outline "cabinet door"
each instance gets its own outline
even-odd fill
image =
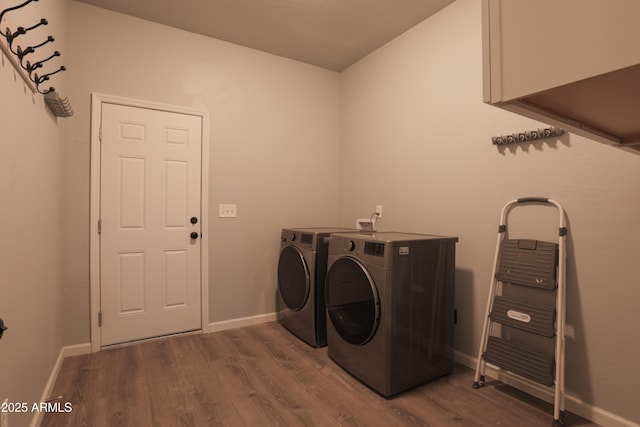
[[[640,0],[483,0],[483,34],[485,78],[485,102],[496,103],[511,101],[552,88],[606,73],[640,63],[640,50],[637,45],[640,38],[640,27],[637,23],[640,12]]]

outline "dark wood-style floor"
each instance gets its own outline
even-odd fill
[[[71,402],[73,409],[70,413],[47,413],[41,426],[155,426],[209,426],[218,425],[241,426],[400,426],[411,425],[434,426],[551,426],[552,406],[499,383],[490,384],[479,390],[472,389],[473,371],[457,364],[454,373],[387,400],[368,389],[328,358],[326,349],[313,349],[293,336],[275,322],[220,332],[172,337],[65,359],[52,394],[61,402]],[[568,412],[567,425],[595,426]]]

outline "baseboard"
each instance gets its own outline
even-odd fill
[[[585,402],[578,398],[569,394],[565,393],[565,408],[566,410],[600,425],[604,425],[614,427],[640,427],[640,425],[608,411]],[[516,376],[499,370],[487,364],[485,375],[488,377],[493,378],[518,389],[547,402],[552,403],[554,399],[553,391],[543,386],[523,380]],[[454,351],[454,361],[470,368],[475,371],[476,368],[477,358],[458,351]]]
[[[62,347],[55,362],[39,402],[44,402],[50,399],[55,383],[63,362],[66,357],[76,356],[79,355],[91,353],[91,344],[89,343],[75,345]],[[41,424],[44,413],[36,410],[30,424],[31,427],[37,427]]]
[[[207,333],[221,331],[241,327],[254,325],[268,322],[276,320],[278,314],[274,312],[275,313],[270,313],[240,318],[209,323],[203,332]]]
[[[73,345],[63,347],[61,351],[62,351],[64,358],[70,357],[87,354],[91,353],[91,343],[85,343],[81,344]]]

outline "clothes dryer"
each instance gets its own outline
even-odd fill
[[[454,290],[456,237],[450,237],[390,232],[340,233],[332,235],[329,243],[328,268],[325,289],[328,316],[327,325],[328,355],[344,369],[373,390],[386,397],[399,393],[451,372],[453,365]]]
[[[278,321],[292,333],[313,347],[321,347],[326,345],[326,314],[324,296],[324,285],[326,274],[329,237],[331,233],[338,232],[355,231],[351,229],[335,227],[318,227],[316,228],[288,228],[282,229],[281,238],[281,247],[278,264]]]

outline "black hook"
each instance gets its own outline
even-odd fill
[[[16,33],[7,35],[7,39],[15,39],[18,35],[25,34],[29,31],[30,31],[40,26],[44,25],[48,25],[48,21],[46,19],[42,18],[38,23],[33,25],[33,26],[25,28],[21,26],[17,28]],[[10,29],[8,27],[6,31],[10,33]]]
[[[22,50],[20,46],[18,48],[18,53],[16,53],[16,54],[20,60],[21,61],[27,54],[35,52],[35,50],[55,40],[52,36],[48,36],[46,41],[36,45],[27,47],[25,50]]]
[[[64,66],[59,66],[61,67],[57,70],[53,72],[46,74],[41,77],[44,77],[46,81],[47,79],[48,81],[49,76],[56,74],[63,71],[66,71],[66,67]]]
[[[8,328],[6,327],[2,318],[0,318],[0,338],[2,338],[3,334]]]
[[[39,23],[27,28],[22,27],[18,27],[15,33],[11,33],[9,28],[5,31],[9,34],[6,36],[9,48],[14,55],[19,55],[20,50],[20,46],[14,51],[12,46],[14,41],[18,36],[23,35],[32,30],[40,26],[44,25],[48,25],[48,20],[42,18]],[[50,35],[45,43],[52,41],[54,40]]]
[[[36,49],[45,45],[46,44],[54,41],[54,38],[52,36],[48,36],[47,40],[37,45],[30,46],[23,50],[19,45],[17,49],[16,55],[22,68],[29,72],[30,74],[31,70],[29,68],[29,63],[27,60],[27,67],[23,63],[23,58],[30,53],[34,53]],[[59,56],[60,54],[57,50],[54,56]]]
[[[27,0],[27,1],[19,5],[5,9],[0,14],[0,24],[5,15],[8,12],[16,10],[21,8],[33,2],[39,0]],[[4,36],[7,39],[10,32],[8,28],[7,27],[7,32],[5,33],[0,32],[0,35]]]
[[[38,86],[37,88],[38,92],[43,95],[45,95],[51,92],[55,92],[55,88],[54,87],[50,87],[48,90],[44,91],[41,91]]]
[[[33,47],[28,47],[27,49],[23,50],[22,50],[21,46],[18,46],[17,50],[17,54],[16,54],[23,68],[25,68],[23,64],[22,63],[22,59],[27,55],[30,53],[33,53],[34,51]]]
[[[20,61],[21,66],[30,74],[35,70],[42,67],[43,64],[53,58],[61,55],[59,51],[56,51],[51,55],[48,58],[35,62],[32,64],[28,60],[25,66],[22,62],[23,58],[28,54],[33,53],[35,49],[42,46],[50,41],[53,41],[53,39],[50,35],[48,40],[38,45],[29,47],[23,51],[20,51],[17,55]]]
[[[26,31],[30,31],[40,26],[44,25],[48,25],[48,21],[46,19],[42,18],[39,22],[31,27],[27,28]]]
[[[31,65],[30,61],[27,61],[27,63],[26,67],[24,67],[30,76],[32,72],[41,67],[42,67],[42,64],[39,62],[32,64]]]
[[[42,67],[44,63],[50,60],[55,57],[57,57],[61,55],[59,51],[55,51],[54,53],[47,58],[31,64],[27,60],[27,67],[23,67],[29,74],[29,75],[35,70]],[[36,83],[36,81],[33,82]]]
[[[13,50],[12,45],[14,40],[19,36],[23,34],[26,34],[26,31],[24,27],[18,27],[15,33],[12,33],[10,29],[7,26],[6,31],[6,33],[5,37],[6,37],[9,48],[14,54],[18,54]]]
[[[15,33],[12,33],[10,29],[7,26],[6,30],[7,34],[6,37],[8,42],[11,43],[16,38],[20,35],[25,34],[26,34],[26,29],[23,27],[19,27],[17,28]]]
[[[31,80],[35,83],[37,91],[43,95],[48,93],[51,92],[55,91],[55,87],[50,87],[49,89],[45,91],[41,91],[39,87],[41,84],[48,80],[49,80],[49,76],[58,72],[63,71],[64,71],[64,67],[61,67],[60,69],[55,72],[39,76],[36,74],[32,75],[34,76],[29,76]]]
[[[37,74],[33,74],[35,78],[32,78],[32,81],[38,86],[49,79],[50,76],[66,70],[66,66],[61,66],[59,69],[53,72],[45,74],[38,76]]]

